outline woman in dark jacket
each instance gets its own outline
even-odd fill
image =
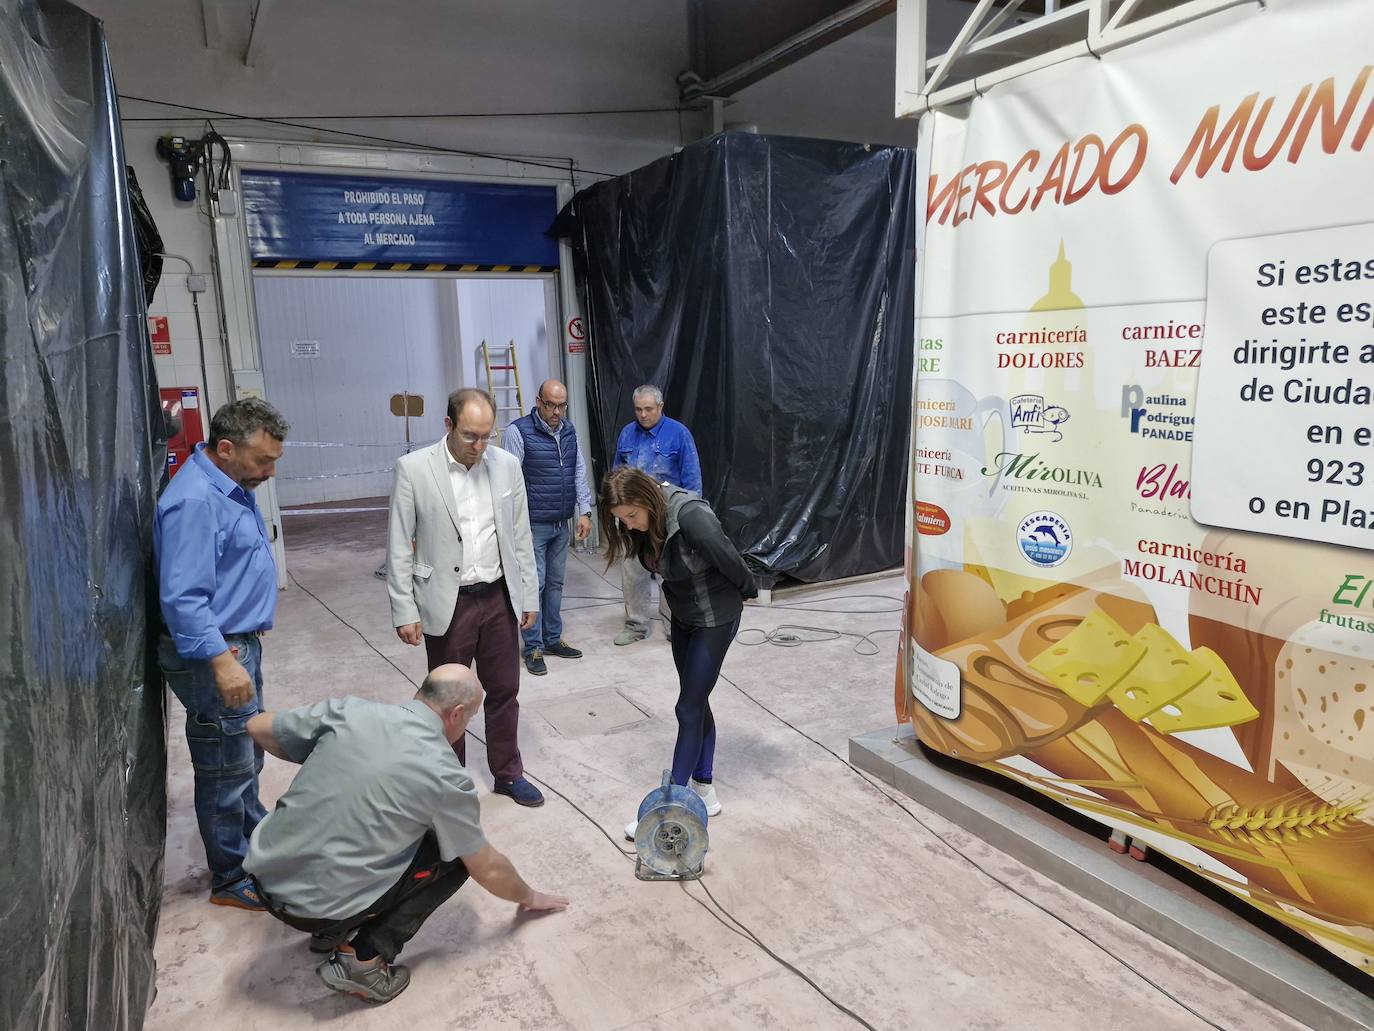
[[[622,465],[603,479],[599,511],[602,535],[607,545],[608,570],[622,557],[637,558],[645,568],[659,576],[672,619],[671,645],[680,683],[676,712],[678,732],[672,763],[672,783],[694,788],[713,817],[722,810],[712,783],[716,732],[709,701],[726,653],[738,629],[744,601],[759,594],[752,574],[723,532],[709,505],[695,493],[656,481],[639,469]],[[626,828],[627,837],[633,840],[635,823]]]

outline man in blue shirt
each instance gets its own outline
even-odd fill
[[[533,626],[522,631],[524,663],[531,674],[546,675],[545,654],[571,659],[581,658],[583,652],[568,645],[562,638],[561,605],[569,545],[569,519],[578,514],[577,540],[585,540],[591,529],[592,496],[574,425],[568,419],[567,390],[560,381],[549,379],[541,385],[530,413],[507,426],[501,445],[522,463],[540,594],[540,618]]]
[[[635,421],[624,427],[619,436],[613,467],[629,465],[643,470],[659,482],[666,482],[698,494],[702,494],[702,480],[697,448],[690,432],[683,424],[663,415],[663,395],[659,388],[650,383],[637,387],[633,394]],[[615,645],[628,645],[648,637],[650,630],[650,573],[636,560],[622,562],[622,589],[626,611],[625,627],[614,640]],[[667,637],[669,621],[665,618],[662,623]]]
[[[223,405],[212,418],[209,444],[200,444],[159,499],[153,529],[164,633],[159,641],[159,661],[171,689],[186,709],[186,733],[194,771],[196,814],[211,874],[211,903],[258,911],[264,908],[243,867],[250,835],[266,814],[258,798],[258,777],[264,757],[247,732],[248,719],[263,708],[260,634],[273,626],[278,579],[269,536],[252,491],[273,476],[289,427],[272,405],[253,397]]]

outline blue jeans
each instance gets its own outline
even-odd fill
[[[532,628],[522,631],[523,651],[526,656],[539,649],[558,644],[562,639],[561,607],[570,539],[569,523],[564,521],[557,523],[531,522],[531,529],[540,595],[540,616]]]
[[[171,639],[164,636],[159,643],[159,661],[169,686],[186,710],[186,735],[194,772],[194,805],[210,871],[212,892],[237,884],[246,877],[243,864],[251,834],[266,814],[258,796],[258,776],[263,766],[263,753],[247,734],[247,719],[263,709],[260,638],[254,635],[226,636],[226,643],[238,649],[237,659],[248,672],[256,687],[256,700],[240,708],[225,707],[208,661],[185,659],[178,654]]]

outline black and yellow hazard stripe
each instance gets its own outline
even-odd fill
[[[251,266],[255,269],[289,270],[344,271],[444,272],[546,273],[558,271],[557,265],[526,265],[454,264],[415,262],[365,262],[254,259]]]

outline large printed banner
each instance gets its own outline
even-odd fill
[[[1068,61],[1002,85],[958,112],[925,117],[919,151],[928,182],[913,449],[909,629],[898,702],[927,746],[1000,772],[1150,844],[1369,973],[1374,963],[1374,233],[1374,5],[1360,0],[1273,0],[1264,8],[1233,9],[1097,58]]]

